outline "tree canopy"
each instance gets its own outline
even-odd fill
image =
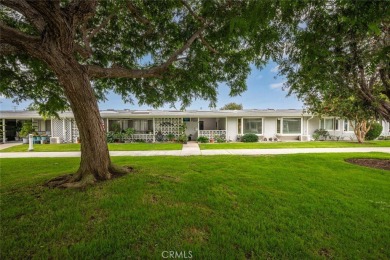
[[[390,9],[389,1],[357,1],[338,0],[334,1],[312,1],[304,8],[295,14],[299,27],[289,27],[290,33],[286,34],[286,45],[284,58],[279,59],[281,73],[287,76],[287,85],[290,94],[294,93],[307,104],[312,111],[321,113],[321,103],[337,103],[341,106],[338,112],[336,107],[332,112],[339,114],[348,111],[342,108],[343,103],[349,103],[352,96],[354,104],[365,110],[390,120],[390,39],[389,35]]]
[[[215,106],[218,82],[227,82],[231,89],[230,95],[236,95],[246,90],[245,80],[250,71],[249,63],[253,63],[260,67],[271,58],[275,59],[282,51],[279,31],[282,20],[289,15],[292,5],[271,1],[187,1],[181,0],[141,1],[54,1],[2,0],[0,8],[1,28],[1,45],[0,72],[2,76],[0,83],[0,92],[5,96],[19,101],[31,99],[41,110],[52,111],[68,109],[70,105],[56,74],[46,60],[41,56],[45,46],[44,42],[47,37],[66,37],[61,41],[68,41],[67,46],[90,78],[96,98],[103,100],[109,89],[121,95],[125,101],[131,102],[137,99],[139,103],[157,107],[167,103],[181,102],[183,106],[189,105],[193,99],[207,99]]]
[[[219,109],[223,110],[241,110],[243,109],[243,105],[242,104],[238,104],[234,102],[230,102],[232,103],[225,104],[225,105]]]

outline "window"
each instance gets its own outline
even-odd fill
[[[283,118],[282,123],[283,121],[283,134],[301,134],[301,119],[299,118]]]
[[[355,125],[354,121],[351,121],[347,119],[344,119],[343,130],[343,131],[347,132],[352,131],[354,131],[354,123]]]
[[[239,118],[237,122],[239,123],[237,123],[238,129],[238,134],[242,134],[242,132],[241,129],[242,131],[241,125],[241,121],[242,123],[241,118]]]
[[[262,134],[262,118],[253,118],[249,119],[243,119],[244,125],[244,134],[248,133],[261,134]]]
[[[51,120],[46,120],[45,123],[45,129],[47,132],[51,131]]]
[[[330,130],[338,130],[338,120],[334,118],[323,118],[325,119],[321,119],[320,127],[321,129]]]
[[[281,124],[281,119],[277,119],[277,133],[280,134],[281,132],[281,126],[280,128]]]

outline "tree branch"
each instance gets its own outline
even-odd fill
[[[206,20],[202,17],[197,15],[192,9],[190,6],[185,0],[181,0],[182,3],[186,8],[192,16],[202,23],[202,25],[205,25],[206,24]]]
[[[178,60],[178,56],[190,47],[193,43],[201,34],[205,27],[202,27],[192,35],[182,47],[178,49],[170,56],[166,62],[160,65],[152,67],[148,69],[128,69],[120,67],[104,68],[99,66],[93,65],[85,65],[88,75],[92,78],[112,78],[116,77],[123,78],[142,78],[161,77],[161,73],[165,71],[173,62]]]
[[[200,38],[200,40],[205,47],[206,45],[206,48],[210,51],[215,54],[219,54],[219,52],[210,45],[204,38],[202,34],[201,34],[199,38]]]
[[[44,29],[46,24],[39,13],[29,5],[26,1],[22,0],[1,0],[0,2],[1,4],[10,8],[18,12],[24,16],[28,22],[29,22],[41,33]]]
[[[21,50],[16,47],[9,44],[3,43],[4,44],[0,44],[0,55],[9,55],[16,54],[21,52]]]
[[[204,18],[198,15],[193,11],[191,7],[185,0],[181,0],[181,2],[186,8],[189,12],[196,20],[200,21],[203,26],[207,27],[208,24]],[[220,53],[214,48],[204,39],[203,35],[200,35],[200,40],[203,45],[211,52],[215,54],[216,54]]]
[[[97,2],[96,0],[73,0],[67,7],[67,8],[66,12],[71,16],[73,21],[75,24],[79,23],[83,23],[93,16],[96,10]]]
[[[110,20],[114,15],[115,14],[111,14],[103,20],[102,23],[93,30],[88,34],[86,26],[88,25],[85,22],[83,25],[81,30],[82,36],[83,41],[85,46],[83,54],[89,57],[91,56],[93,52],[91,47],[90,44],[91,41],[94,36],[101,31],[101,29],[105,27],[109,22]],[[79,48],[79,52],[80,51],[82,50]],[[81,46],[77,46],[80,47],[82,48]]]
[[[131,3],[131,1],[127,1],[126,4],[130,12],[133,16],[136,19],[143,24],[150,27],[152,26],[152,23],[146,18],[142,15],[138,8]]]
[[[4,24],[0,22],[0,29],[1,33],[0,42],[1,45],[6,44],[10,45],[17,49],[27,52],[31,55],[35,57],[40,57],[41,55],[40,42],[40,38],[38,37],[28,35],[21,32]]]

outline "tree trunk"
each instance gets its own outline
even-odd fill
[[[48,63],[56,74],[60,83],[64,87],[64,92],[68,99],[78,127],[81,141],[81,160],[79,169],[75,174],[54,179],[46,183],[50,186],[71,187],[84,187],[99,181],[111,179],[113,174],[124,173],[124,170],[114,166],[111,162],[109,154],[103,122],[100,115],[95,95],[90,83],[89,77],[84,69],[73,57],[57,55],[53,55],[54,59],[50,59]]]

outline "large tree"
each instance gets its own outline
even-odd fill
[[[290,33],[286,35],[286,42],[285,55],[279,60],[281,72],[287,76],[286,84],[289,89],[289,94],[293,93],[304,100],[313,96],[329,96],[331,92],[335,98],[344,98],[347,103],[350,96],[354,96],[354,100],[364,107],[371,109],[386,119],[390,121],[390,36],[389,32],[390,16],[390,1],[361,1],[339,0],[327,0],[325,1],[310,1],[306,7],[295,13],[295,17],[299,23],[297,27],[291,27]]]
[[[126,101],[131,101],[135,98],[142,104],[148,104],[157,107],[167,102],[172,103],[179,101],[186,107],[194,98],[208,99],[215,104],[218,82],[227,82],[231,89],[231,95],[239,94],[246,89],[245,79],[250,71],[249,63],[253,63],[260,67],[270,58],[275,58],[281,47],[278,31],[282,28],[281,23],[291,12],[292,4],[273,1],[191,1],[181,0],[126,1],[64,0],[60,1],[14,0],[1,0],[0,13],[1,93],[7,97],[15,97],[16,101],[31,99],[44,111],[53,113],[71,107],[81,136],[81,164],[76,174],[53,180],[50,184],[65,187],[81,187],[99,181],[109,179],[120,170],[111,163],[102,122],[97,103],[97,99],[103,99],[108,90],[121,94]]]

